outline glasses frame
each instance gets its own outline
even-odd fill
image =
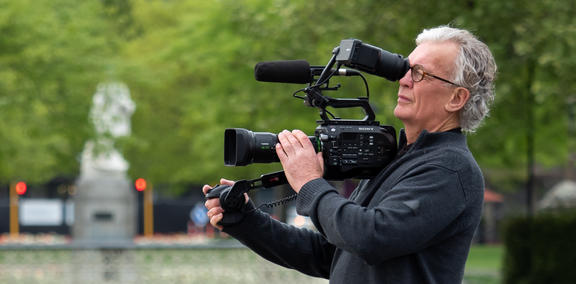
[[[423,80],[427,76],[431,77],[458,87],[463,87],[460,85],[452,82],[448,80],[432,74],[428,72],[424,71],[424,69],[422,65],[418,64],[414,64],[414,65],[410,67],[411,73],[411,78],[413,82],[419,82]],[[419,73],[413,71],[416,70],[421,71],[422,75],[422,76],[419,80],[415,80],[415,73]]]

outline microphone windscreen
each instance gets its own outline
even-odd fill
[[[289,83],[306,84],[312,82],[312,77],[309,63],[304,60],[284,60],[282,61],[278,61],[260,62],[255,65],[255,77],[256,81],[271,82]]]

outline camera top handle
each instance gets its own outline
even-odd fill
[[[321,111],[320,116],[324,122],[330,121],[326,109],[327,107],[342,108],[361,107],[366,115],[361,121],[375,121],[375,113],[370,104],[368,98],[346,99],[338,99],[325,96],[321,93],[322,90],[331,89],[326,87],[322,87],[323,85],[328,83],[329,80],[340,67],[343,64],[339,64],[335,70],[331,69],[336,63],[336,58],[338,55],[340,50],[340,46],[336,46],[333,50],[331,59],[325,67],[317,80],[308,87],[302,90],[308,95],[304,98],[308,106],[319,108]]]
[[[316,87],[309,87],[304,90],[307,94],[306,99],[306,103],[310,106],[319,108],[321,111],[320,116],[324,122],[330,121],[327,112],[326,107],[342,108],[361,107],[366,115],[361,121],[375,121],[375,113],[370,104],[368,98],[346,99],[338,99],[325,96],[321,94],[321,90]]]

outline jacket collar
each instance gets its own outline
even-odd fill
[[[407,146],[416,149],[432,145],[439,143],[445,143],[452,144],[455,146],[465,146],[466,142],[466,138],[463,134],[460,128],[455,128],[450,130],[442,132],[428,132],[427,130],[423,130],[419,135],[417,139],[413,144],[407,145],[406,133],[404,129],[401,129],[399,135],[399,145],[398,149],[401,149]]]

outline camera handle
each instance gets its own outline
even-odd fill
[[[320,109],[320,116],[324,122],[330,120],[327,114],[326,107],[340,108],[362,107],[366,116],[361,120],[366,121],[375,121],[375,114],[367,98],[362,97],[355,99],[338,99],[325,96],[321,94],[320,89],[315,87],[311,87],[304,90],[307,94],[307,103],[309,106],[316,107]]]
[[[233,224],[241,220],[243,214],[234,214],[237,213],[243,209],[245,204],[245,199],[244,194],[253,189],[260,188],[267,188],[279,185],[286,184],[287,180],[284,171],[280,171],[262,175],[260,178],[251,180],[240,180],[235,182],[233,186],[225,185],[218,185],[207,192],[205,198],[207,199],[219,198],[221,207],[226,211],[233,214],[225,214],[221,223],[222,225]]]

